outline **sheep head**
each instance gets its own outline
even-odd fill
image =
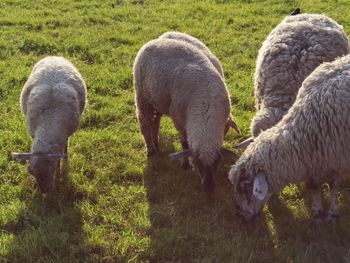
[[[54,185],[54,177],[56,170],[57,165],[59,164],[59,160],[68,156],[67,154],[44,154],[22,153],[11,153],[11,157],[18,160],[22,162],[26,160],[29,160],[28,172],[36,179],[39,188],[42,193],[47,193],[51,191]]]
[[[237,158],[238,155],[222,147],[220,151],[214,160],[211,164],[208,164],[202,160],[197,152],[190,149],[185,150],[180,152],[170,154],[169,156],[171,160],[180,159],[190,159],[192,167],[197,170],[201,179],[201,183],[204,191],[209,192],[213,192],[215,188],[215,184],[214,175],[220,162],[222,158]]]
[[[36,179],[38,185],[41,192],[43,193],[47,193],[51,191],[54,185],[54,176],[59,159],[55,158],[42,158],[34,156],[32,156],[29,160],[28,172]]]
[[[236,211],[238,215],[243,217],[246,221],[250,221],[259,216],[264,205],[272,194],[270,191],[266,178],[265,173],[261,171],[257,172],[249,173],[244,167],[244,163],[241,163],[232,167],[229,174],[229,178],[232,183],[234,187],[234,195]]]

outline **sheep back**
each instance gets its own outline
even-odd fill
[[[193,45],[203,52],[205,54],[222,77],[224,77],[224,75],[222,67],[220,62],[217,57],[213,54],[205,44],[196,38],[185,33],[177,32],[167,32],[163,34],[158,38],[164,38],[177,40],[186,42]]]

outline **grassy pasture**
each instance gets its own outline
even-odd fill
[[[245,1],[127,0],[83,1],[75,0],[48,1],[0,0],[0,249],[0,262],[350,262],[350,183],[343,183],[340,198],[342,215],[338,224],[315,225],[310,220],[310,201],[303,187],[291,186],[270,201],[264,210],[264,216],[257,222],[249,225],[240,222],[233,213],[232,192],[227,176],[230,162],[224,164],[217,175],[217,187],[214,196],[206,196],[201,190],[198,176],[192,171],[182,171],[178,163],[169,161],[166,154],[181,148],[177,134],[169,119],[163,118],[161,125],[161,155],[150,161],[146,159],[144,146],[135,114],[132,81],[132,64],[138,49],[146,42],[166,31],[174,30],[186,32],[201,39],[222,62],[233,106],[233,113],[245,136],[249,135],[249,125],[254,112],[252,79],[257,52],[269,31],[298,5],[306,12],[325,13],[343,25],[346,32],[350,33],[350,2],[345,0],[331,1],[276,1]],[[81,128],[70,140],[70,159],[64,162],[53,193],[45,197],[36,192],[34,180],[27,174],[26,166],[7,160],[9,151],[29,151],[31,142],[19,106],[20,91],[34,64],[46,55],[61,55],[71,60],[81,72],[87,83],[89,104],[81,123]],[[225,145],[229,148],[240,139],[232,130],[226,138]]]

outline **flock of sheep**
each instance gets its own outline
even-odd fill
[[[283,20],[269,35],[261,47],[257,60],[254,81],[257,112],[251,124],[252,137],[235,146],[246,149],[229,173],[229,178],[234,187],[236,212],[247,220],[255,218],[271,195],[280,192],[287,184],[305,182],[312,193],[312,213],[315,218],[333,220],[338,217],[337,195],[339,182],[342,177],[350,174],[350,97],[350,49],[348,40],[341,26],[325,15],[303,14],[298,9]],[[198,170],[204,191],[213,191],[215,186],[215,174],[221,158],[237,158],[238,155],[222,147],[225,134],[232,128],[241,133],[231,114],[231,102],[225,83],[223,69],[217,57],[199,40],[184,33],[169,32],[145,44],[138,52],[133,67],[137,116],[147,149],[147,156],[151,157],[159,151],[158,133],[162,114],[171,118],[180,136],[182,151],[168,155],[173,159],[180,159],[182,168],[187,169],[191,166]],[[80,118],[86,103],[86,86],[77,69],[66,59],[59,57],[47,57],[37,63],[23,89],[21,96],[21,106],[26,118],[28,130],[33,139],[31,153],[12,153],[12,157],[21,160],[29,160],[28,171],[35,177],[41,192],[48,192],[53,188],[55,172],[60,160],[68,157],[67,144],[69,136],[77,130]],[[331,189],[331,200],[328,215],[324,214],[321,201],[321,186],[327,182]]]

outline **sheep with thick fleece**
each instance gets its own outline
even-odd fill
[[[337,187],[341,178],[350,174],[350,153],[348,145],[350,144],[350,54],[331,62],[323,63],[305,79],[299,91],[295,102],[288,112],[277,125],[261,133],[247,149],[241,157],[231,169],[229,173],[229,178],[234,186],[234,194],[238,214],[242,215],[248,220],[258,215],[271,194],[280,192],[287,184],[305,182],[312,192],[313,199],[312,204],[312,215],[317,218],[323,215],[321,200],[321,184],[329,183],[331,189],[330,206],[328,214],[328,220],[338,217],[337,196]]]
[[[54,182],[54,174],[60,159],[66,156],[68,139],[77,129],[79,125],[80,117],[85,107],[86,101],[86,88],[84,80],[76,68],[67,60],[61,57],[46,57],[38,62],[34,67],[29,77],[22,90],[20,101],[22,110],[25,115],[28,129],[33,141],[30,154],[21,155],[29,157],[29,165],[28,170],[37,180],[40,190],[45,193],[52,189]]]
[[[333,20],[324,15],[310,14],[299,14],[288,16],[272,30],[260,49],[256,63],[256,69],[254,77],[254,92],[256,100],[256,108],[257,112],[252,122],[251,127],[252,137],[246,142],[250,142],[252,138],[258,136],[260,132],[274,126],[287,112],[294,102],[298,91],[304,79],[318,66],[324,62],[329,62],[350,52],[348,40],[345,34],[342,27]],[[243,143],[242,146],[247,146],[247,143]]]
[[[167,32],[162,34],[159,38],[164,38],[177,40],[186,42],[187,43],[191,44],[198,48],[211,62],[215,68],[216,68],[220,75],[224,78],[224,75],[223,70],[221,64],[219,60],[209,49],[205,44],[196,38],[185,33],[179,32],[174,32],[170,31],[172,32]],[[240,134],[241,132],[237,125],[236,124],[233,117],[231,113],[230,114],[225,127],[225,134],[227,133],[230,127],[234,129]]]
[[[193,164],[199,171],[204,189],[210,191],[214,189],[214,180],[213,175],[223,154],[229,153],[222,148],[225,126],[230,113],[230,99],[223,79],[206,55],[193,45],[185,42],[172,39],[158,38],[147,43],[140,49],[135,60],[133,69],[135,90],[135,98],[139,123],[147,148],[147,155],[151,156],[158,152],[158,136],[160,120],[163,114],[170,116],[176,128],[180,134],[181,143],[183,148],[182,152],[170,155],[171,157],[183,159],[183,169],[188,167],[188,157],[192,158]]]

